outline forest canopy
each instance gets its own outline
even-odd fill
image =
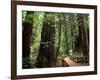
[[[23,49],[22,55],[23,54],[22,58],[23,62],[23,68],[35,68],[50,67],[54,67],[61,66],[59,67],[69,66],[65,60],[64,62],[64,58],[68,57],[75,62],[82,64],[89,64],[89,14],[71,13],[50,12],[29,11],[22,11],[22,18],[23,38],[22,42],[23,46],[22,45]]]

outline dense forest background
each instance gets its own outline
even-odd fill
[[[22,33],[23,37],[22,42],[23,47],[22,58],[22,67],[25,68],[37,68],[54,67],[65,67],[70,66],[70,64],[72,63],[68,62],[67,58],[76,63],[84,65],[89,65],[89,14],[70,13],[66,13],[50,12],[29,11],[22,11],[22,26],[23,30]]]

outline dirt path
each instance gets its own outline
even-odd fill
[[[85,64],[83,64],[77,63],[71,60],[70,57],[65,57],[64,60],[69,66],[85,66]]]

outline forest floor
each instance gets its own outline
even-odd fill
[[[89,64],[84,63],[76,62],[68,56],[65,57],[61,59],[58,59],[56,62],[56,67],[65,67],[78,66],[87,66]]]
[[[77,63],[70,59],[70,57],[65,57],[64,60],[69,66],[86,66],[86,64]]]
[[[56,65],[53,67],[68,67],[81,66],[87,66],[89,64],[76,62],[73,60],[72,60],[70,56],[66,56],[66,57],[59,59],[56,61]],[[33,65],[32,68],[35,67],[33,68],[37,68],[37,66]]]

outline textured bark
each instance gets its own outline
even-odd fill
[[[26,63],[24,64],[29,65],[29,60],[30,62],[29,58],[30,52],[30,46],[32,33],[32,24],[25,22],[23,23],[23,27],[22,40],[22,54],[23,60],[23,64]],[[26,68],[24,65],[23,68]],[[27,67],[28,67],[28,66],[27,65]]]
[[[55,54],[54,41],[56,40],[52,39],[56,36],[54,36],[55,34],[55,28],[50,25],[51,24],[45,23],[44,24],[42,30],[41,36],[41,40],[39,52],[37,59],[38,68],[39,67],[51,67],[55,65]]]
[[[29,68],[30,66],[30,49],[32,37],[32,30],[33,22],[33,18],[28,16],[32,16],[33,12],[31,11],[27,11],[25,19],[25,23],[24,21],[22,25],[23,26],[22,37],[22,50],[23,64],[23,68]]]
[[[87,29],[85,21],[85,16],[83,15],[81,15],[81,29],[83,38],[82,42],[83,40],[83,54],[84,56],[88,56],[89,52],[88,54],[88,36]]]

